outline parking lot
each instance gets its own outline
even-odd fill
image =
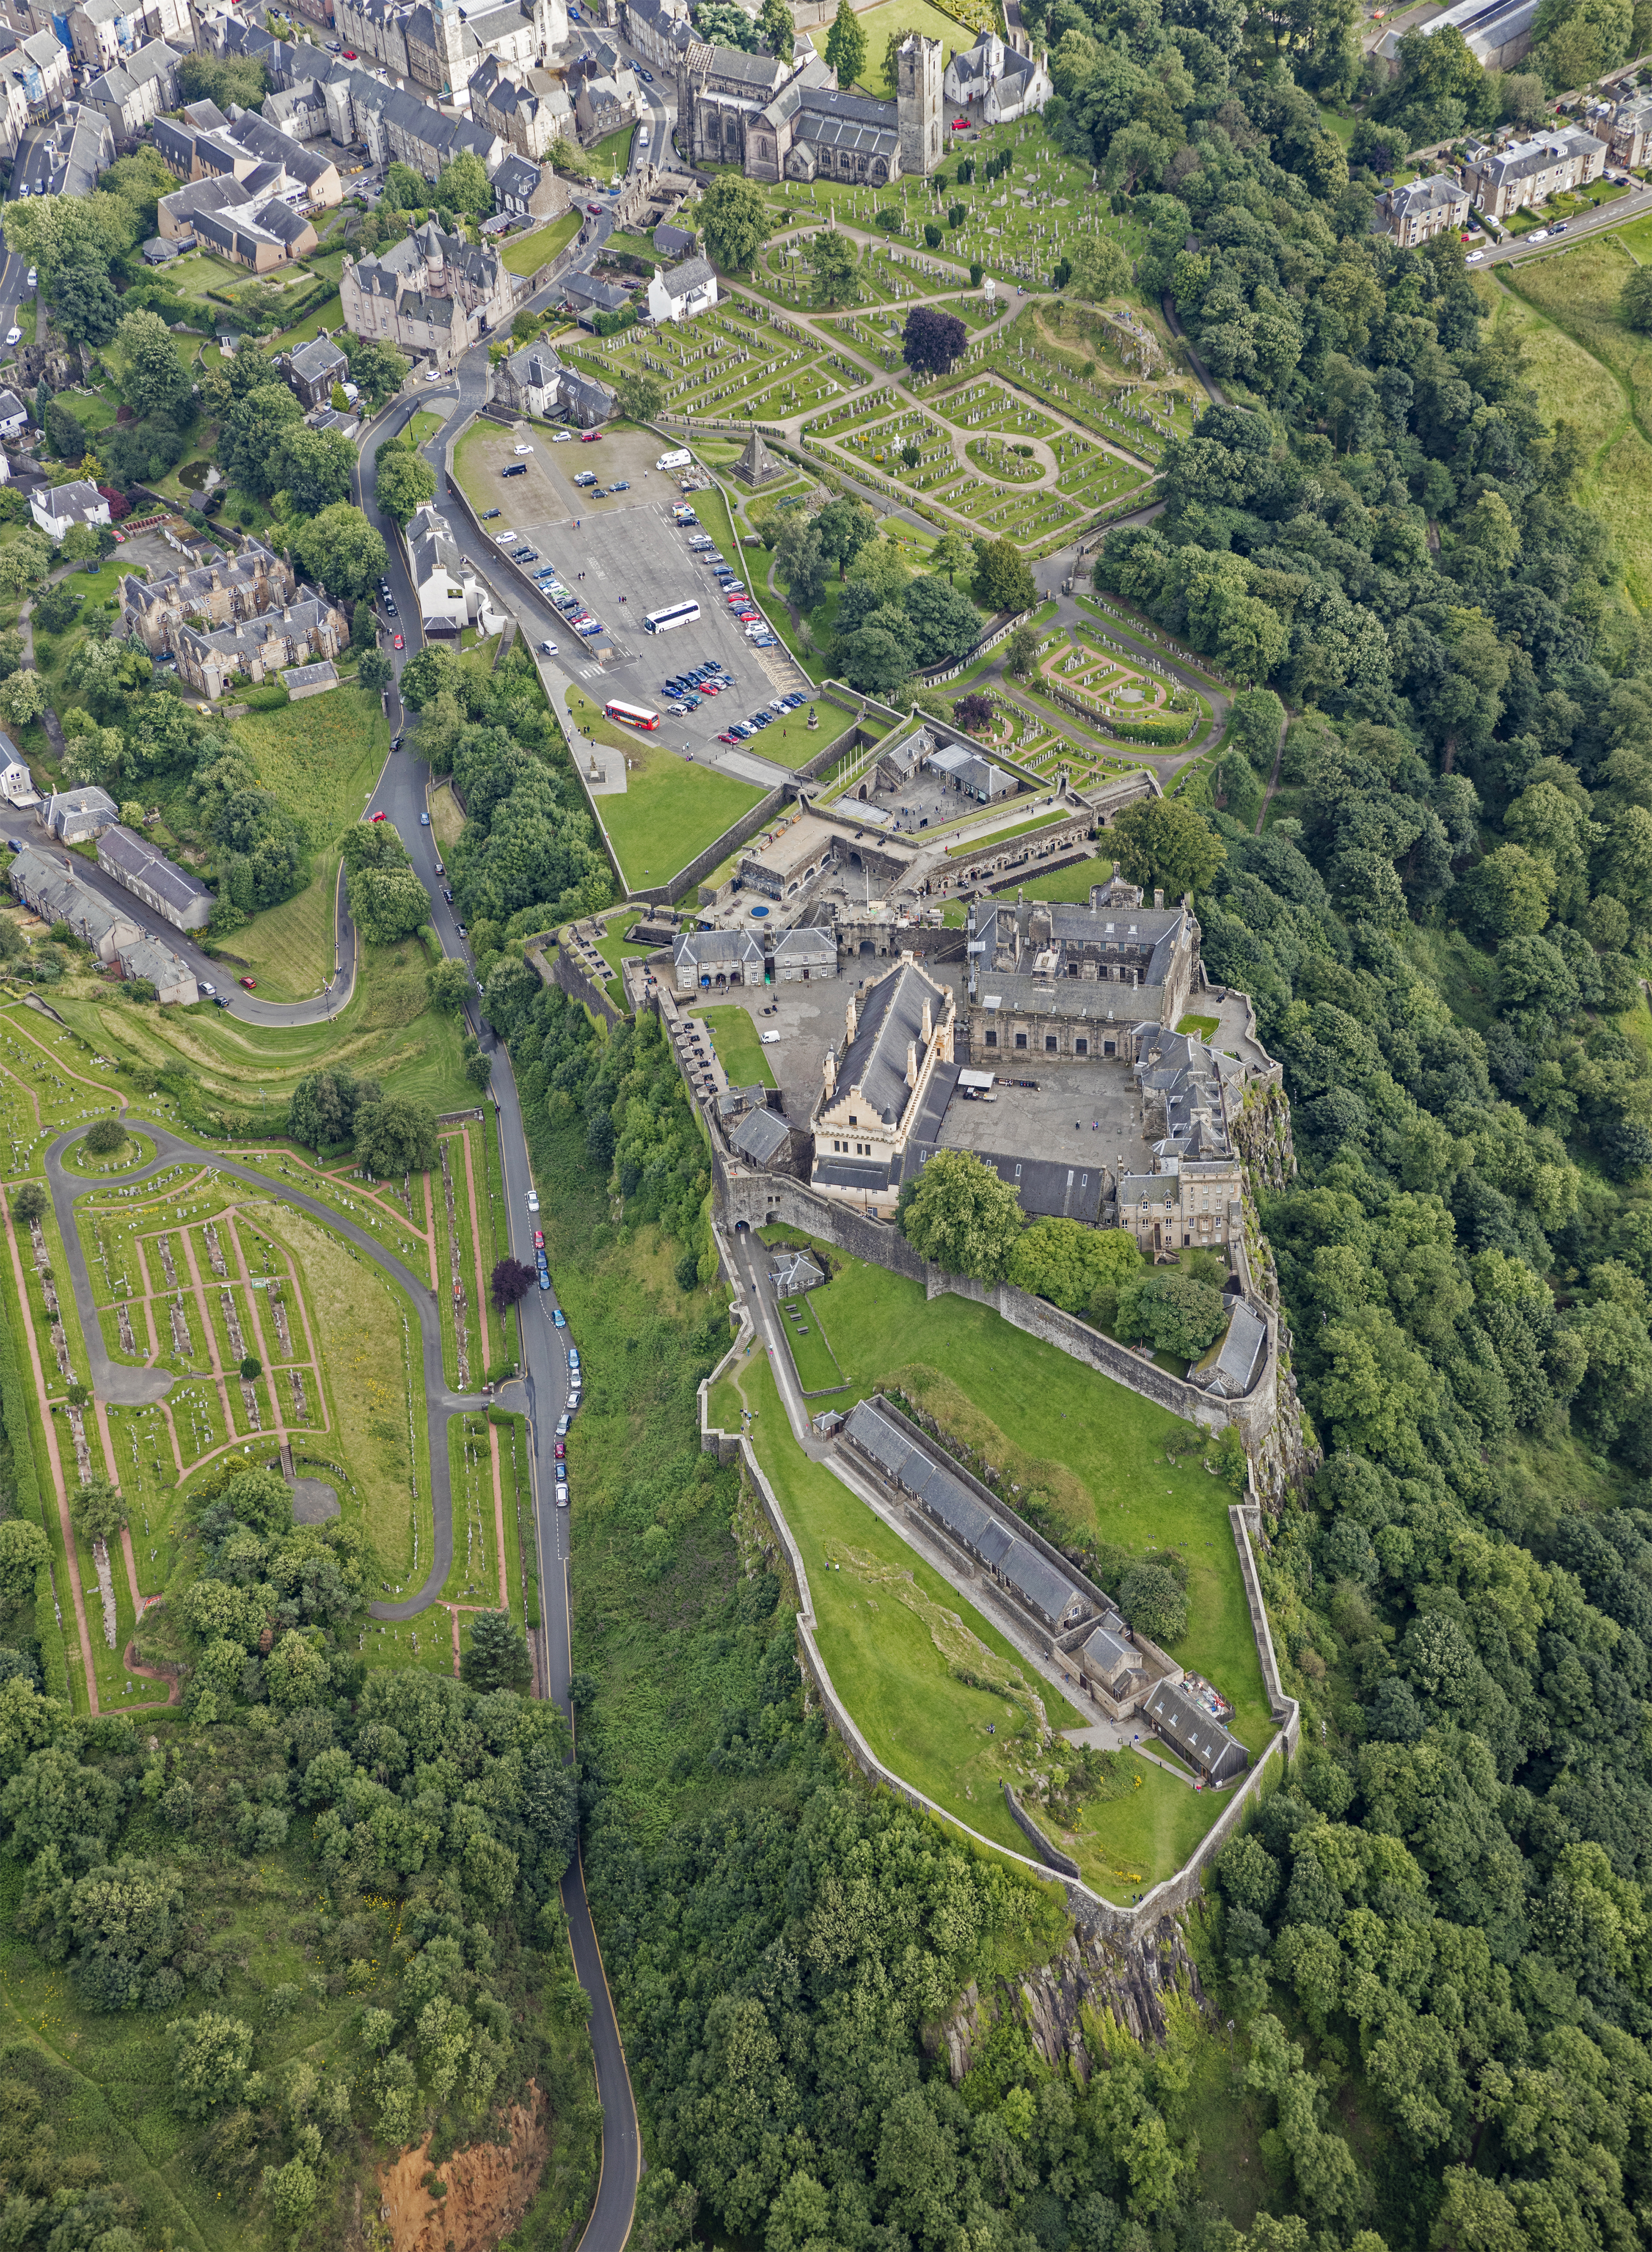
[[[528,436],[482,425],[466,440],[459,469],[465,489],[480,517],[494,507],[502,512],[483,522],[484,532],[517,534],[503,552],[524,545],[538,551],[538,566],[549,564],[605,627],[607,650],[584,648],[543,596],[544,632],[568,671],[586,684],[602,683],[602,692],[666,712],[665,679],[717,660],[732,674],[737,686],[687,716],[664,719],[661,731],[675,749],[751,779],[774,779],[755,739],[749,751],[730,752],[714,740],[731,720],[767,705],[779,689],[807,686],[783,651],[757,652],[730,614],[711,572],[689,546],[691,532],[670,523],[670,510],[683,499],[673,477],[653,468],[661,449],[657,434],[606,431],[598,443],[559,442],[538,425]],[[643,615],[691,597],[701,604],[700,619],[660,637],[644,632]],[[609,495],[593,501],[573,480],[588,469]],[[761,662],[770,654],[784,661],[778,670]],[[504,476],[505,469],[525,469],[525,476]]]

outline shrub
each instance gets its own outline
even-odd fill
[[[86,1150],[94,1156],[108,1157],[115,1155],[124,1146],[128,1137],[126,1126],[119,1117],[112,1116],[95,1120],[84,1137]]]
[[[1184,1632],[1189,1620],[1187,1595],[1171,1572],[1161,1564],[1145,1560],[1135,1565],[1124,1575],[1120,1592],[1121,1605],[1130,1625],[1162,1647],[1176,1642]]]

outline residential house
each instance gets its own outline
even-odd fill
[[[492,129],[510,149],[524,158],[540,159],[558,138],[572,138],[575,129],[573,105],[565,83],[545,72],[504,62],[491,53],[484,59],[469,82],[472,120]]]
[[[1166,1680],[1152,1687],[1142,1706],[1142,1713],[1165,1741],[1209,1783],[1225,1783],[1245,1772],[1251,1761],[1247,1749],[1185,1689]]]
[[[569,188],[549,163],[540,163],[521,155],[507,156],[494,176],[492,184],[498,212],[520,219],[546,219],[560,216],[571,207],[572,197]]]
[[[776,935],[773,946],[772,965],[774,983],[807,982],[836,977],[838,973],[838,949],[835,933],[831,927],[801,925]]]
[[[334,160],[323,151],[297,145],[293,133],[250,111],[240,111],[234,118],[224,140],[258,162],[281,168],[302,192],[311,212],[337,207],[343,198],[343,184]],[[322,124],[316,131],[325,129],[328,112],[324,96],[321,101]],[[304,87],[309,93],[319,92],[308,80]]]
[[[78,872],[76,867],[30,844],[10,858],[7,872],[13,894],[44,923],[66,922],[106,967],[114,963],[121,949],[142,936],[141,926],[129,914],[113,906]]]
[[[28,428],[29,418],[27,407],[15,392],[9,389],[0,390],[0,439],[7,440],[19,436]]]
[[[52,792],[41,818],[48,831],[66,844],[95,839],[104,829],[119,820],[118,806],[109,794],[95,785],[81,785],[67,790]]]
[[[329,692],[340,685],[340,677],[334,664],[328,659],[283,671],[280,678],[292,701],[304,700],[316,695]]]
[[[1377,197],[1371,217],[1371,233],[1388,235],[1403,247],[1410,247],[1425,242],[1443,233],[1462,229],[1468,223],[1470,206],[1469,192],[1452,175],[1441,174],[1384,191]]]
[[[73,94],[73,80],[70,51],[50,27],[23,35],[9,28],[0,31],[0,69],[8,82],[7,114],[10,118],[14,108],[10,89],[14,83],[21,97],[24,122],[39,124],[60,112]]]
[[[457,639],[467,623],[490,632],[493,622],[489,588],[471,562],[462,556],[434,506],[427,503],[417,511],[407,526],[406,541],[409,565],[423,629],[427,638]]]
[[[573,101],[573,112],[580,142],[588,148],[635,122],[641,104],[641,88],[633,72],[623,67],[610,74],[580,76]]]
[[[201,211],[196,217],[195,230],[198,240],[225,259],[261,273],[308,254],[316,248],[318,238],[309,218],[277,194],[244,208]]]
[[[1473,203],[1492,219],[1502,220],[1518,209],[1537,207],[1552,195],[1582,186],[1601,176],[1608,144],[1579,127],[1569,127],[1522,141],[1511,141],[1501,146],[1470,142],[1461,178]]]
[[[202,99],[182,105],[180,114],[182,120],[197,130],[210,133],[227,131],[231,121],[211,99]]]
[[[1608,144],[1612,160],[1626,170],[1642,168],[1652,156],[1652,93],[1641,93],[1619,103],[1611,115]]]
[[[307,408],[330,404],[333,388],[348,380],[349,363],[342,349],[327,337],[318,337],[287,354],[283,371],[289,386]]]
[[[37,489],[30,497],[31,509],[36,523],[56,544],[60,542],[72,525],[85,524],[99,528],[110,525],[109,504],[96,485],[85,480],[79,480],[52,489]]]
[[[655,250],[664,259],[677,261],[695,255],[698,248],[698,238],[692,231],[684,229],[669,222],[662,222],[653,230],[652,241]]]
[[[761,1171],[789,1171],[794,1136],[782,1115],[760,1105],[748,1109],[729,1134],[731,1149],[742,1161]],[[804,1254],[793,1268],[800,1275],[803,1267],[814,1268]],[[792,1289],[811,1287],[809,1281],[794,1281]],[[822,1280],[818,1268],[813,1268],[815,1281]]]
[[[318,80],[305,80],[288,88],[274,90],[266,96],[260,113],[265,123],[302,144],[328,133],[327,105]]]
[[[807,1249],[788,1245],[778,1249],[769,1275],[777,1297],[782,1300],[799,1296],[825,1283],[825,1272]],[[747,1118],[776,1117],[763,1106],[746,1113]]]
[[[562,420],[579,428],[593,428],[612,419],[616,411],[616,395],[613,389],[594,378],[573,369],[564,369],[559,386],[559,406]]]
[[[443,369],[495,330],[508,328],[514,310],[514,281],[496,247],[474,247],[430,219],[414,233],[376,255],[344,259],[341,277],[341,298],[344,325],[355,335],[391,342],[404,351],[427,356]]]
[[[211,891],[129,829],[117,823],[106,828],[97,840],[98,865],[145,904],[182,930],[198,930],[206,926],[214,902]]]
[[[493,371],[492,396],[517,415],[547,421],[558,409],[562,381],[567,372],[553,350],[543,344],[523,346]]]
[[[46,150],[45,183],[52,194],[78,200],[90,196],[117,155],[115,132],[108,115],[81,100],[67,103],[60,117],[48,127],[37,146]]]
[[[716,306],[718,300],[718,277],[710,261],[703,256],[695,256],[663,273],[656,273],[648,285],[647,300],[649,313],[656,323],[679,323]]]
[[[289,601],[205,634],[185,623],[170,630],[170,639],[177,658],[179,677],[205,695],[215,699],[241,677],[257,685],[284,670],[337,657],[349,637],[348,622],[328,597],[301,584]]]
[[[120,580],[122,626],[127,634],[140,639],[153,656],[176,647],[172,636],[191,619],[202,618],[210,629],[251,619],[291,602],[297,585],[289,561],[255,541],[248,541],[233,558],[209,546],[191,568],[147,580],[128,574]]]
[[[19,53],[0,56],[0,154],[9,159],[14,156],[30,126],[29,72]]]
[[[694,35],[690,18],[688,0],[624,0],[624,28],[628,43],[643,61],[656,70],[674,73],[680,56],[693,41]]]
[[[632,293],[617,285],[600,280],[587,268],[576,268],[563,277],[559,286],[568,307],[578,316],[593,316],[600,313],[614,313],[623,309],[632,302]]]
[[[568,39],[566,0],[481,0],[473,9],[460,6],[457,0],[420,0],[411,7],[400,0],[335,0],[336,28],[344,45],[430,93],[447,98],[458,98],[489,55],[507,62],[545,65]]]
[[[90,80],[84,89],[83,102],[105,115],[118,144],[132,144],[161,111],[176,107],[178,98],[177,69],[184,55],[156,39]]]
[[[748,930],[685,932],[677,941],[672,952],[676,986],[677,992],[723,991],[735,986],[762,986],[766,981],[763,948]]]
[[[162,40],[183,53],[194,50],[197,42],[188,0],[80,0],[51,20],[60,25],[77,62],[94,73],[105,72],[134,55],[148,44]]]
[[[977,104],[980,121],[990,126],[1042,113],[1054,92],[1046,55],[1024,54],[1007,45],[994,28],[981,31],[973,47],[955,52],[944,73],[943,88],[947,102],[961,107]]]
[[[0,732],[0,796],[13,807],[28,807],[40,803],[30,769],[9,736]]]
[[[158,199],[156,208],[158,234],[162,241],[193,242],[196,235],[196,219],[200,212],[246,208],[249,214],[254,199],[252,191],[232,174],[189,180],[185,184]]]
[[[161,941],[142,934],[121,946],[116,959],[125,979],[146,978],[156,986],[156,999],[163,1004],[193,1005],[201,998],[195,972],[183,958]]]
[[[870,988],[849,998],[843,1046],[827,1050],[823,1066],[824,1084],[809,1121],[814,1136],[813,1185],[822,1192],[883,1216],[892,1216],[907,1142],[923,1128],[933,1080],[950,1092],[951,1081],[943,1067],[953,1065],[955,1008],[953,992],[910,960],[899,964]]]
[[[1142,1656],[1129,1641],[1122,1620],[1114,1616],[1111,1624],[1103,1623],[1093,1630],[1077,1651],[1081,1685],[1093,1697],[1099,1692],[1117,1705],[1128,1706],[1139,1695],[1146,1679]]]
[[[492,129],[462,117],[451,117],[404,89],[391,86],[357,66],[337,63],[323,82],[331,137],[343,147],[359,142],[373,164],[403,162],[431,182],[461,153],[475,154],[491,174],[503,156],[504,143]]]

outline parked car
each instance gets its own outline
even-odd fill
[[[564,429],[553,432],[551,442],[557,444],[572,441],[573,434],[571,431]]]
[[[369,817],[372,823],[384,823],[387,818],[387,814],[381,810],[371,814]]]
[[[559,1462],[565,1461],[566,1453],[566,1441],[559,1438],[555,1442],[555,1457]]]
[[[443,892],[444,900],[450,906],[453,902],[454,894],[451,887],[444,887]]]
[[[216,987],[212,984],[205,980],[198,980],[198,992],[212,999],[217,999]]]
[[[538,1287],[541,1291],[548,1292],[552,1287],[551,1279],[546,1269],[541,1268],[538,1274]]]
[[[524,463],[515,463],[505,466],[500,472],[502,478],[511,478],[525,476],[527,472],[527,465]]]
[[[428,811],[421,811],[420,817],[420,825],[428,828],[430,824],[430,817]]]
[[[571,1420],[570,1416],[566,1413],[559,1418],[556,1429],[558,1437],[566,1436]],[[556,1313],[560,1316],[561,1310],[559,1308]]]
[[[580,1352],[577,1347],[570,1345],[567,1349],[567,1364],[570,1369],[576,1371],[581,1367]]]
[[[568,1488],[566,1483],[559,1482],[556,1487],[556,1505],[559,1508],[566,1509],[569,1505]]]
[[[600,441],[603,433],[599,429],[590,429],[581,433],[580,442],[587,443]]]
[[[21,328],[14,324],[6,332],[5,342],[8,346],[14,346],[20,342],[22,335]]]
[[[536,1251],[544,1250],[545,1244],[545,1238],[543,1231],[537,1229],[533,1233],[533,1244]]]
[[[250,992],[256,990],[256,980],[249,976],[244,976],[237,982],[246,990]]]
[[[499,508],[493,508],[482,512],[482,521],[486,521],[496,518],[503,513]]]
[[[403,650],[406,645],[404,635],[398,631],[394,636],[392,641],[392,646],[395,650]]]

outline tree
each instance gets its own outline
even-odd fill
[[[439,173],[433,198],[436,206],[450,216],[461,212],[475,219],[492,216],[496,202],[485,166],[474,152],[464,151]]]
[[[822,551],[829,562],[836,564],[840,580],[845,579],[849,567],[876,532],[876,518],[867,504],[841,494],[826,504],[815,519],[815,528],[820,539]],[[6,552],[0,549],[0,560]]]
[[[87,440],[84,427],[77,417],[59,400],[52,399],[45,410],[45,430],[50,448],[61,459],[71,462],[80,461],[87,449]]]
[[[105,266],[78,259],[62,268],[52,284],[52,306],[59,324],[70,340],[100,349],[112,342],[120,317],[120,300]]]
[[[364,867],[352,871],[346,880],[350,911],[361,938],[369,945],[391,945],[417,930],[430,917],[429,898],[420,880],[409,866],[388,868]]]
[[[827,306],[851,303],[858,297],[858,261],[855,246],[849,237],[836,229],[823,227],[810,238],[804,254],[814,278],[817,300]]]
[[[1024,622],[1014,629],[1006,646],[1004,659],[1005,671],[1013,678],[1025,678],[1034,671],[1038,659],[1040,639],[1038,629]]]
[[[346,501],[338,501],[296,527],[293,536],[293,550],[305,577],[338,600],[360,601],[370,598],[386,566],[387,553],[384,539],[358,510]]]
[[[120,323],[115,338],[127,365],[122,388],[128,402],[141,416],[182,409],[191,396],[191,379],[166,324],[156,314],[141,308],[125,315]]]
[[[299,424],[285,433],[282,447],[281,480],[295,511],[307,518],[332,506],[345,504],[350,494],[356,462],[355,448],[342,430],[312,430]]]
[[[1029,566],[1016,547],[1005,538],[987,539],[974,542],[975,567],[974,580],[976,600],[989,612],[1016,612],[1031,608],[1037,600],[1037,591]]]
[[[942,664],[963,657],[979,637],[981,620],[973,602],[941,574],[932,573],[913,579],[905,588],[901,601],[918,634],[918,660],[924,667]]]
[[[303,2222],[316,2202],[318,2186],[315,2172],[302,2156],[295,2156],[279,2168],[267,2164],[262,2170],[262,2184],[272,2214],[281,2222],[295,2229]]]
[[[127,1128],[121,1117],[114,1116],[95,1120],[84,1136],[84,1146],[90,1154],[101,1157],[112,1157],[124,1147],[128,1138]]]
[[[1142,1261],[1134,1234],[1121,1228],[1098,1230],[1063,1219],[1045,1216],[1031,1222],[1017,1240],[1008,1277],[1018,1287],[1076,1314],[1092,1307],[1100,1291],[1116,1290],[1139,1271]]]
[[[984,732],[993,726],[995,709],[990,695],[979,691],[971,691],[954,702],[953,710],[954,722],[960,727],[970,733]]]
[[[824,57],[836,73],[839,87],[847,89],[859,80],[864,69],[866,59],[866,35],[848,0],[840,0],[825,42]]]
[[[472,1687],[486,1692],[502,1689],[524,1690],[530,1684],[531,1672],[524,1632],[516,1625],[508,1611],[485,1611],[472,1616],[469,1646],[461,1661],[462,1678]]]
[[[455,1014],[474,990],[470,971],[462,961],[449,957],[433,966],[427,971],[427,987],[432,1006],[441,1014]]]
[[[1193,806],[1176,798],[1142,800],[1122,809],[1114,819],[1111,831],[1121,868],[1132,881],[1149,888],[1163,887],[1172,899],[1208,888],[1226,858],[1225,847]]]
[[[1233,699],[1230,721],[1233,740],[1258,773],[1270,774],[1278,752],[1286,714],[1282,702],[1270,691],[1260,687],[1243,691]]]
[[[496,1310],[503,1313],[506,1308],[517,1303],[537,1286],[537,1268],[507,1255],[496,1262],[490,1280],[490,1296]]]
[[[39,673],[31,668],[15,672],[9,679],[0,683],[0,716],[11,729],[20,729],[39,716],[46,709],[49,699],[46,686]]]
[[[437,1162],[437,1141],[434,1116],[427,1106],[403,1098],[381,1097],[363,1102],[357,1108],[355,1129],[356,1153],[359,1160],[377,1178],[394,1178],[406,1173],[427,1171]]]
[[[1177,1267],[1128,1278],[1119,1291],[1115,1325],[1118,1335],[1127,1339],[1146,1338],[1156,1348],[1191,1360],[1203,1352],[1222,1331],[1229,1316],[1224,1294],[1184,1268]]]
[[[839,665],[846,682],[863,694],[891,697],[913,673],[916,661],[916,641],[904,611],[887,605],[874,613],[860,629],[838,640]]]
[[[710,254],[718,266],[729,271],[750,268],[772,226],[766,200],[757,183],[731,170],[718,173],[701,200],[699,219]]]
[[[41,1528],[22,1519],[0,1519],[0,1600],[10,1605],[32,1600],[39,1572],[50,1560],[50,1547]]]
[[[967,349],[969,333],[966,324],[957,316],[930,306],[915,306],[908,312],[902,333],[902,360],[915,374],[942,375],[948,372]]]
[[[1458,893],[1469,919],[1482,934],[1496,940],[1519,935],[1536,935],[1548,922],[1556,879],[1553,864],[1545,858],[1529,851],[1521,844],[1500,844],[1464,877]]]
[[[413,211],[425,208],[429,201],[429,187],[423,177],[406,163],[398,159],[387,168],[383,184],[382,202],[392,210]]]
[[[220,428],[219,464],[234,483],[257,498],[267,499],[280,488],[288,432],[302,421],[303,408],[287,384],[273,377],[234,400],[226,413]]]
[[[1640,332],[1652,332],[1652,268],[1639,265],[1631,270],[1620,290],[1619,315],[1626,325]]]
[[[225,2105],[241,2100],[252,2060],[253,2033],[244,2022],[217,2012],[204,2012],[198,2019],[180,2019],[170,2026],[170,2071],[169,2092],[172,2103],[187,2117],[202,2118]]]
[[[617,372],[614,381],[621,418],[642,426],[655,421],[667,404],[667,388],[663,378],[642,368]]]
[[[770,52],[780,59],[789,61],[793,56],[795,42],[795,24],[788,0],[765,0],[758,18],[759,28]]]
[[[1024,1220],[1017,1191],[1003,1182],[992,1167],[969,1151],[942,1149],[931,1157],[915,1182],[903,1186],[898,1209],[898,1224],[917,1252],[947,1270],[989,1282],[1002,1280],[1008,1272]]]
[[[375,647],[364,650],[357,664],[357,678],[360,685],[371,694],[380,695],[390,685],[394,676],[392,658],[385,652]],[[369,607],[365,597],[358,601],[357,610]],[[354,638],[354,623],[352,620],[352,642]]]
[[[186,101],[210,100],[226,110],[233,106],[257,111],[270,90],[264,66],[255,59],[241,57],[219,59],[203,52],[184,55],[178,70],[179,89]]]
[[[51,297],[57,275],[69,263],[101,265],[105,270],[138,240],[136,219],[132,205],[120,195],[98,192],[88,197],[39,196],[6,205],[3,216],[7,247],[38,267],[47,295]]]
[[[961,535],[951,531],[942,534],[931,553],[930,566],[934,572],[944,573],[949,581],[955,584],[956,573],[971,562],[971,550]]]
[[[1108,146],[1105,176],[1110,187],[1122,187],[1125,195],[1134,195],[1141,180],[1156,185],[1172,153],[1171,142],[1139,119],[1123,126],[1113,137]]]
[[[758,43],[758,27],[750,16],[732,0],[700,0],[694,15],[695,28],[700,38],[710,45],[754,52]]]
[[[1189,1608],[1185,1591],[1172,1573],[1162,1564],[1147,1560],[1135,1564],[1125,1574],[1120,1588],[1120,1605],[1129,1625],[1162,1647],[1177,1642],[1187,1629]]]
[[[44,1216],[48,1207],[46,1191],[39,1181],[29,1180],[23,1183],[11,1192],[11,1207],[14,1219],[19,1225],[26,1227]]]
[[[800,610],[810,610],[819,602],[824,591],[828,574],[828,563],[817,526],[800,510],[788,514],[775,548],[775,562],[789,590],[791,600]]]
[[[288,1130],[299,1143],[318,1151],[346,1143],[353,1136],[358,1104],[377,1100],[381,1092],[376,1081],[360,1080],[345,1069],[322,1069],[299,1080],[289,1097]]]
[[[398,390],[409,372],[410,363],[389,344],[376,339],[360,340],[347,336],[342,340],[352,378],[368,405],[375,407]]]
[[[381,510],[404,528],[417,510],[434,497],[436,487],[434,469],[410,447],[387,443],[380,448],[376,465],[375,498]]]
[[[1131,278],[1129,258],[1120,240],[1114,236],[1093,231],[1084,235],[1071,254],[1067,288],[1072,295],[1094,303],[1129,289]]]
[[[73,1505],[73,1512],[76,1524],[87,1540],[108,1541],[115,1538],[127,1521],[127,1507],[114,1483],[105,1475],[97,1474],[78,1484]]]

